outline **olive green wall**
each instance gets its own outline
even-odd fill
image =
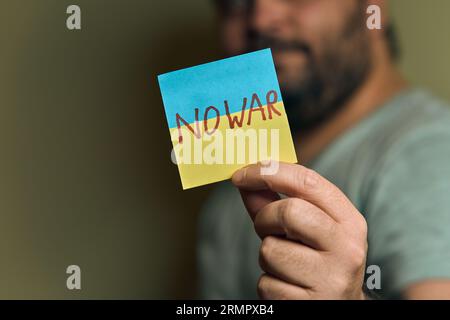
[[[219,58],[215,33],[214,15],[209,0],[95,0],[20,0],[0,0],[0,298],[192,298],[195,291],[195,233],[197,213],[209,188],[181,191],[177,169],[170,161],[170,143],[155,75],[159,73]],[[450,22],[445,15],[450,9],[450,0],[393,0],[392,6],[402,40],[404,55],[401,66],[414,82],[431,87],[438,94],[450,98],[448,87],[450,76],[450,44],[447,40]],[[70,32],[65,27],[66,9],[69,4],[79,4],[82,10],[82,31]],[[67,291],[65,268],[72,263],[82,268],[82,291]]]
[[[409,80],[414,84],[426,87],[443,98],[450,100],[450,21],[448,18],[448,13],[450,9],[450,1],[446,0],[392,0],[390,1],[393,18],[397,25],[403,53],[400,65]]]

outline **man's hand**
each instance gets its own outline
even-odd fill
[[[258,283],[258,293],[262,299],[365,299],[362,291],[367,247],[367,226],[364,218],[345,195],[333,184],[315,172],[300,165],[280,163],[278,172],[274,175],[261,175],[261,165],[253,165],[237,171],[233,176],[232,181],[239,188],[246,207],[254,223],[255,229],[262,241],[260,252],[260,265],[264,272]],[[286,195],[287,199],[280,199],[278,193]]]

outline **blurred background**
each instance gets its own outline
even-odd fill
[[[194,298],[196,293],[195,243],[198,212],[211,186],[182,191],[177,169],[170,161],[171,144],[156,78],[157,74],[221,58],[214,9],[210,0],[75,0],[0,0],[0,298],[54,298],[59,299],[82,298]],[[402,48],[401,68],[413,83],[426,87],[450,101],[450,62],[450,44],[446,35],[450,29],[450,0],[393,0],[390,5]],[[82,13],[82,31],[69,31],[66,27],[66,8],[71,4],[80,5]],[[66,287],[66,267],[72,264],[80,265],[82,272],[82,290],[69,291]]]

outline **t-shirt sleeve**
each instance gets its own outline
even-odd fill
[[[450,279],[450,130],[447,122],[443,125],[437,124],[418,130],[395,144],[379,168],[373,168],[377,171],[368,195],[369,200],[365,213],[369,228],[369,260],[380,267],[383,297],[399,297],[409,285],[429,279]]]

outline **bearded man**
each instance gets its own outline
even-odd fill
[[[281,163],[277,174],[270,176],[261,175],[258,165],[249,166],[235,173],[231,183],[223,183],[213,193],[201,216],[198,248],[201,297],[219,299],[263,298],[268,299],[367,299],[365,287],[366,266],[373,265],[380,271],[381,285],[377,293],[381,298],[442,299],[450,298],[450,114],[448,106],[424,90],[409,86],[395,65],[398,52],[386,0],[217,0],[224,50],[231,55],[269,47],[272,51],[300,162],[299,166]],[[366,25],[368,5],[380,6],[383,19],[381,30],[369,30]]]

